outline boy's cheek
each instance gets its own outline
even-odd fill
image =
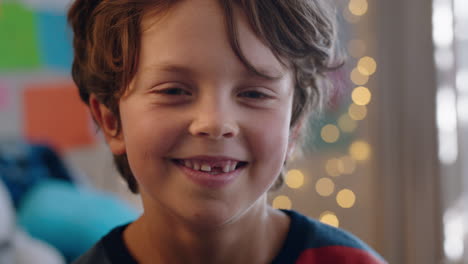
[[[289,130],[283,127],[279,126],[274,126],[274,124],[269,124],[271,125],[263,124],[265,125],[254,132],[252,130],[249,138],[250,146],[251,151],[254,152],[254,156],[270,159],[276,156],[278,160],[282,159],[283,156],[286,156],[289,149],[292,146],[289,141]],[[282,163],[282,161],[278,162]]]

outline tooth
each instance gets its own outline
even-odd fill
[[[211,166],[206,164],[204,164],[201,166],[201,170],[207,172],[211,172]]]
[[[196,170],[200,170],[200,165],[197,161],[193,161],[193,169]]]
[[[192,168],[192,162],[189,160],[184,160],[184,163],[185,167]]]
[[[230,171],[234,171],[236,167],[238,162],[231,162]]]
[[[232,162],[228,161],[227,161],[223,168],[223,172],[225,173],[230,172],[230,166],[231,168],[230,163]]]

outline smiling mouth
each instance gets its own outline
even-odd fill
[[[248,162],[237,161],[229,160],[213,162],[208,161],[198,160],[190,159],[192,160],[176,159],[171,160],[178,165],[197,171],[208,173],[213,175],[232,172],[242,168],[248,165]]]

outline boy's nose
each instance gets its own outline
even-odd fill
[[[217,140],[225,138],[231,138],[236,136],[239,132],[239,128],[236,121],[234,120],[232,111],[229,110],[219,104],[211,104],[211,106],[207,106],[199,107],[196,112],[192,121],[189,128],[189,132],[194,136],[203,137]]]

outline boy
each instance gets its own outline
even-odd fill
[[[331,17],[317,0],[276,1],[258,0],[231,1],[203,0],[167,1],[161,0],[76,0],[69,13],[69,19],[74,31],[75,58],[73,68],[73,76],[83,100],[89,105],[92,115],[102,130],[115,159],[118,170],[127,181],[130,189],[141,194],[144,212],[135,222],[115,229],[75,263],[368,263],[384,263],[379,256],[357,239],[345,232],[322,224],[292,211],[273,210],[266,202],[267,193],[277,180],[299,133],[301,123],[314,106],[319,104],[324,92],[319,80],[330,67],[335,34]]]

